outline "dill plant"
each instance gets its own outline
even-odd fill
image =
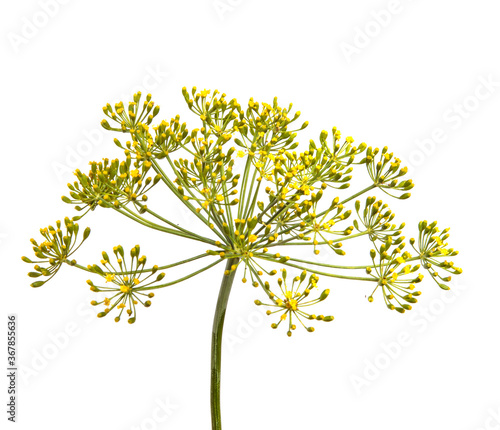
[[[64,264],[94,274],[99,281],[87,281],[91,290],[105,296],[102,300],[93,300],[90,304],[103,307],[98,318],[114,312],[117,323],[125,316],[129,323],[135,323],[139,305],[149,308],[155,290],[174,285],[204,272],[221,263],[225,263],[213,324],[211,360],[211,409],[213,429],[221,429],[220,392],[222,331],[229,296],[238,268],[243,281],[261,289],[262,298],[254,301],[256,305],[266,307],[273,329],[284,327],[288,337],[301,325],[307,332],[314,332],[313,322],[331,322],[334,316],[314,313],[312,306],[327,299],[330,289],[319,289],[319,284],[333,284],[327,278],[338,278],[366,284],[369,302],[377,299],[389,309],[401,313],[411,310],[421,292],[416,288],[424,278],[418,270],[425,269],[440,288],[447,289],[451,276],[462,272],[449,258],[459,253],[447,244],[448,228],[440,230],[435,222],[421,221],[418,225],[418,236],[409,240],[412,250],[407,249],[403,232],[404,224],[393,224],[394,214],[385,202],[368,193],[378,189],[393,199],[408,199],[414,183],[405,177],[407,170],[388,148],[372,148],[363,143],[355,146],[353,137],[342,139],[339,129],[321,132],[318,140],[299,148],[297,134],[308,126],[307,122],[296,126],[301,112],[292,113],[292,105],[281,107],[275,97],[272,104],[256,102],[252,97],[245,107],[216,91],[198,91],[195,86],[190,93],[183,87],[182,93],[189,108],[199,119],[201,126],[190,131],[178,116],[152,125],[160,110],[148,94],[141,103],[141,93],[134,94],[132,102],[105,106],[102,127],[126,137],[113,140],[123,152],[125,158],[92,162],[88,173],[75,170],[76,182],[68,184],[70,194],[61,198],[82,214],[41,229],[42,241],[31,240],[37,261],[23,257],[24,262],[36,264],[29,276],[37,279],[31,285],[38,288],[53,277]],[[81,265],[71,256],[89,236],[91,230],[86,227],[80,240],[78,220],[98,208],[107,209],[158,232],[178,236],[207,245],[206,251],[181,261],[151,266],[137,244],[127,253],[120,244],[112,248],[112,257],[104,250],[99,264]],[[152,187],[162,187],[178,205],[184,205],[207,233],[196,234],[189,225],[180,225],[157,213],[147,194]],[[355,266],[340,265],[340,261],[321,262],[313,256],[328,248],[340,259],[345,253],[341,244],[352,239],[366,240],[370,262]],[[175,280],[165,275],[170,268],[189,264],[199,260],[207,262],[200,270],[185,269],[186,275]],[[353,172],[365,169],[369,185],[352,193],[348,191]],[[309,250],[310,258],[306,259],[295,251],[305,247]],[[236,173],[235,162],[240,157],[241,173]]]

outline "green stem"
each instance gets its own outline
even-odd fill
[[[199,235],[189,230],[185,229],[174,223],[168,220],[141,204],[139,204],[139,207],[143,208],[145,207],[146,212],[147,212],[157,218],[178,230],[196,238],[201,241],[207,243],[213,244],[216,243],[212,240],[208,238]]]
[[[180,265],[203,258],[209,256],[209,254],[203,253],[191,258],[169,264],[170,265],[159,266],[157,270],[162,270],[171,268]],[[133,273],[129,271],[115,271],[117,272],[109,271],[104,271],[103,270],[104,274],[109,274],[113,273],[117,275],[129,275]],[[91,273],[96,273],[84,266],[77,264],[71,265],[66,259],[65,263],[72,266]],[[142,271],[143,273],[150,272],[154,269],[150,268],[148,269],[143,269]]]
[[[183,197],[169,178],[156,161],[152,160],[153,165],[153,169],[159,174],[162,180],[165,184],[179,199],[188,209],[206,225],[209,226],[209,221],[196,211],[195,207],[188,201],[184,200]],[[225,243],[225,237],[215,229],[213,231],[218,235],[221,240]],[[168,157],[169,162],[172,167],[173,164]],[[188,192],[190,192],[189,188],[187,188]]]
[[[225,271],[230,271],[228,275],[224,274],[221,284],[213,323],[212,338],[211,361],[211,406],[212,430],[221,430],[220,386],[221,378],[221,352],[223,327],[228,300],[236,272],[236,270],[231,270],[232,266],[238,264],[239,258],[229,258],[227,262]]]
[[[183,277],[167,283],[151,287],[147,287],[139,288],[141,291],[157,289],[167,287],[181,282],[197,275],[198,274],[203,272],[220,263],[222,260],[218,259],[220,260],[217,260],[205,267],[189,274]]]
[[[346,203],[359,196],[375,188],[377,188],[377,185],[373,184],[354,194],[340,202],[339,204],[345,205]],[[329,209],[323,211],[318,214],[317,215],[318,218],[328,213]],[[294,223],[293,227],[297,226]]]
[[[340,203],[340,204],[344,204],[357,197],[365,193],[366,192],[371,190],[377,187],[377,185],[376,184],[372,184],[364,189],[346,199],[341,202]]]
[[[300,262],[314,265],[336,269],[348,269],[350,270],[365,269],[368,267],[373,268],[386,266],[392,263],[386,263],[377,265],[373,265],[373,263],[361,266],[351,266],[333,265],[322,263],[316,262],[312,262],[291,257],[290,261]],[[421,258],[419,257],[413,257],[406,260],[405,259],[405,263],[418,260]]]
[[[298,245],[300,246],[305,245],[314,246],[313,241],[292,243],[289,243],[298,237],[298,235],[278,242],[274,242],[266,246],[268,247],[285,246]],[[328,244],[342,242],[346,240],[362,236],[369,233],[366,231],[351,235],[345,236],[341,238],[328,241],[318,242],[317,245],[326,245]],[[303,234],[309,234],[314,231],[311,230]]]
[[[324,272],[309,268],[290,263],[286,261],[285,262],[273,259],[268,256],[264,256],[261,254],[254,255],[258,258],[292,267],[307,271],[308,272],[330,277],[342,279],[356,280],[365,281],[376,282],[377,280],[376,278],[372,278],[351,276],[342,275]],[[313,262],[308,264],[314,264]]]

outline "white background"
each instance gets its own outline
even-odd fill
[[[158,1],[24,1],[5,3],[1,16],[2,209],[0,223],[2,282],[1,316],[14,312],[19,316],[19,361],[24,373],[20,381],[18,429],[210,429],[209,394],[210,332],[222,266],[178,286],[158,292],[150,309],[140,309],[136,325],[115,324],[111,317],[99,320],[90,313],[88,303],[94,298],[86,285],[87,274],[67,267],[41,289],[32,289],[20,256],[31,255],[30,237],[37,237],[39,228],[76,212],[60,200],[75,167],[86,168],[89,161],[123,156],[112,142],[113,135],[100,129],[101,106],[129,97],[135,91],[151,92],[166,120],[179,112],[191,129],[200,126],[182,101],[181,86],[218,89],[244,104],[249,97],[269,102],[276,94],[283,104],[291,102],[311,124],[298,138],[303,143],[336,125],[346,135],[374,146],[388,146],[409,165],[415,186],[411,200],[389,202],[399,221],[407,222],[407,237],[415,233],[418,219],[438,220],[442,227],[451,226],[450,245],[462,251],[455,261],[465,272],[453,284],[453,293],[444,293],[428,279],[422,287],[424,294],[415,309],[403,315],[386,310],[380,296],[371,304],[365,300],[370,288],[355,282],[320,281],[333,292],[322,308],[336,317],[333,323],[317,325],[313,334],[297,330],[292,339],[268,326],[275,320],[262,317],[252,302],[263,293],[237,281],[226,318],[222,397],[223,421],[225,430],[290,428],[359,429],[500,429],[498,274],[498,187],[500,79],[498,4],[494,1],[289,1],[240,0]],[[166,264],[193,253],[192,244],[151,232],[101,209],[80,221],[94,232],[76,257],[83,265],[100,261],[100,252],[121,242],[127,249],[139,242],[152,264]],[[159,194],[158,203],[170,218],[195,224],[168,194]],[[368,242],[347,257],[363,265],[368,259]],[[360,183],[370,179],[359,168]],[[168,415],[157,405],[167,403]]]

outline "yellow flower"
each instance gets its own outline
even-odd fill
[[[114,280],[115,276],[114,274],[107,274],[105,278],[106,282],[112,282]]]
[[[312,187],[307,185],[303,185],[301,188],[301,189],[304,193],[306,195],[310,195],[310,190],[314,188]]]
[[[224,200],[224,196],[219,194],[216,196],[216,200],[220,202]]]
[[[140,173],[138,169],[137,169],[130,171],[130,175],[134,178],[136,178],[140,176]]]
[[[131,287],[124,284],[123,283],[120,287],[120,291],[126,294],[130,292],[132,288]]]
[[[241,150],[237,152],[237,156],[241,158],[245,156],[245,152]]]
[[[443,243],[440,237],[436,236],[435,236],[430,239],[434,239],[436,243],[440,246],[444,245],[443,244]]]
[[[346,137],[346,142],[349,143],[349,144],[354,142],[354,140],[351,136],[347,136],[349,137]]]
[[[258,237],[255,235],[250,235],[249,237],[249,241],[250,243],[254,243],[257,239]]]

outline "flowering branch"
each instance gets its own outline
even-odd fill
[[[115,138],[114,142],[123,152],[125,158],[92,162],[88,174],[75,170],[76,181],[68,185],[70,196],[62,196],[63,201],[74,206],[82,214],[41,230],[44,241],[39,244],[32,238],[33,249],[39,261],[23,260],[35,265],[30,277],[51,279],[64,263],[98,276],[101,282],[86,281],[92,291],[106,294],[103,300],[90,302],[105,308],[97,317],[104,317],[116,309],[118,322],[125,311],[129,323],[135,323],[138,304],[149,307],[155,290],[178,284],[208,270],[222,262],[226,263],[215,314],[212,339],[211,398],[213,429],[221,429],[220,390],[221,346],[223,323],[231,289],[239,266],[243,267],[243,284],[249,275],[252,286],[261,288],[268,301],[255,300],[256,305],[268,307],[267,315],[279,314],[279,319],[270,326],[276,329],[283,323],[289,337],[297,329],[297,321],[310,333],[315,329],[304,321],[332,321],[334,316],[311,313],[309,307],[319,305],[329,297],[330,288],[316,294],[321,277],[371,283],[368,299],[372,303],[378,293],[387,308],[402,313],[411,310],[421,293],[415,287],[424,280],[419,268],[424,268],[440,288],[447,289],[452,276],[463,272],[448,259],[459,252],[447,246],[449,229],[439,230],[436,223],[419,222],[417,239],[409,239],[415,253],[405,250],[404,223],[394,224],[395,215],[376,195],[356,200],[369,192],[378,190],[390,197],[406,201],[414,185],[411,179],[404,179],[407,170],[388,148],[372,148],[363,143],[355,146],[353,137],[341,138],[341,132],[334,127],[331,134],[323,130],[318,139],[299,149],[297,134],[308,126],[308,121],[296,126],[301,112],[292,113],[292,105],[280,107],[276,97],[271,104],[258,102],[251,98],[245,107],[217,91],[191,89],[189,93],[184,87],[182,92],[188,107],[200,120],[199,128],[189,130],[179,116],[151,125],[160,110],[148,94],[143,102],[140,92],[126,105],[122,102],[104,107],[103,128],[126,135],[125,141]],[[82,265],[70,258],[91,233],[85,228],[82,241],[78,242],[78,220],[99,207],[113,210],[132,221],[161,233],[182,237],[211,247],[204,252],[175,263],[147,267],[147,259],[136,244],[127,257],[121,245],[113,247],[114,261],[103,251],[100,264]],[[149,191],[155,187],[161,187],[181,202],[205,230],[204,234],[195,233],[190,226],[178,224],[149,207]],[[365,240],[372,263],[365,265],[343,265],[336,262],[346,254],[342,244],[348,240]],[[211,262],[176,279],[165,279],[169,269],[206,258]],[[348,193],[353,173],[365,169],[369,183],[358,192]],[[328,260],[317,261],[316,256],[325,250],[332,253]],[[37,280],[31,285],[38,288],[47,281]],[[298,250],[310,251],[310,258],[303,257]],[[270,284],[279,271],[277,281]]]

